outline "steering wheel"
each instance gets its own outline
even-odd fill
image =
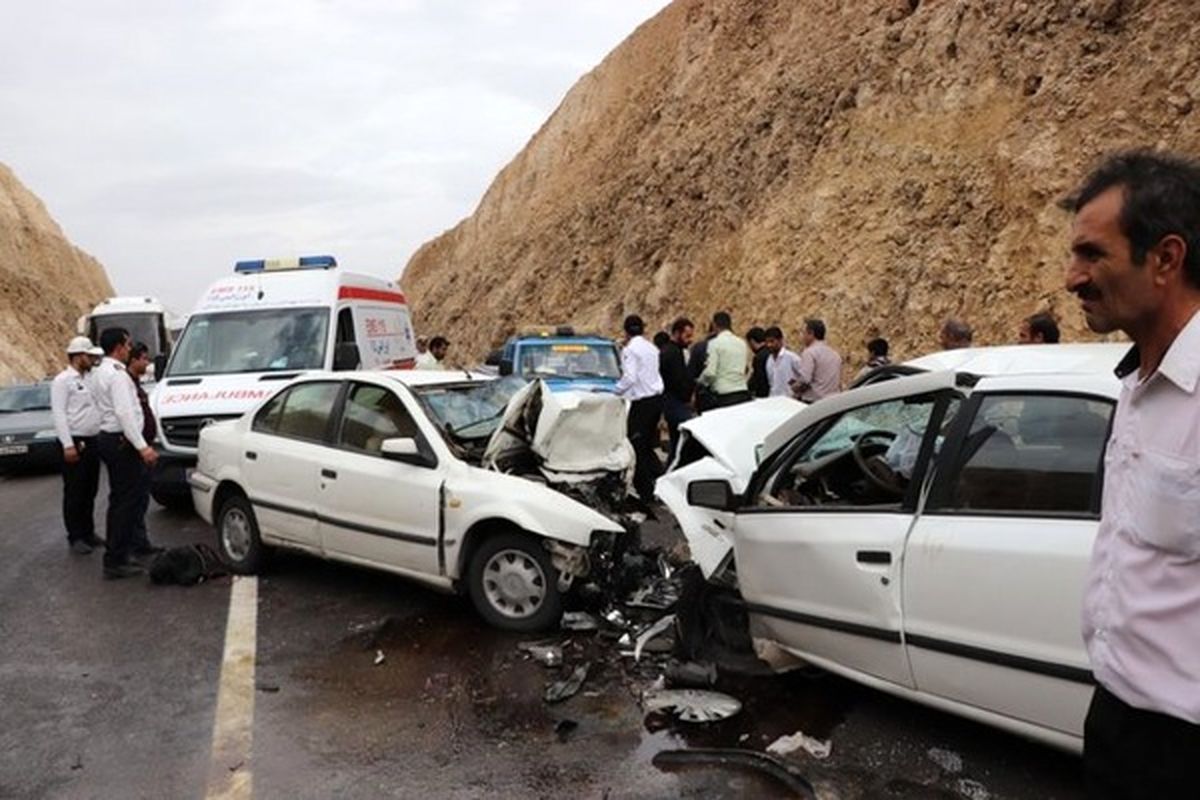
[[[894,496],[903,496],[905,489],[899,483],[893,470],[877,456],[867,456],[864,452],[864,446],[871,440],[886,440],[887,445],[896,439],[897,433],[882,429],[870,429],[859,434],[851,448],[851,453],[856,464],[869,482],[878,488]]]

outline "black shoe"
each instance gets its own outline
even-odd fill
[[[152,545],[146,545],[148,546],[135,548],[132,552],[133,557],[140,560],[146,560],[151,559],[164,552],[165,548]]]
[[[111,580],[133,577],[145,574],[145,570],[142,566],[132,563],[127,563],[114,566],[105,566],[103,570],[103,578]]]
[[[93,548],[98,548],[106,546],[106,540],[94,534],[93,534],[83,538],[87,544]]]
[[[70,542],[69,546],[71,553],[78,555],[87,555],[93,553],[93,548],[86,540],[78,539]]]

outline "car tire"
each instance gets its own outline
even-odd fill
[[[519,532],[504,532],[487,536],[472,555],[467,571],[468,591],[478,613],[493,627],[514,631],[526,632],[544,629],[558,623],[562,614],[562,597],[557,585],[558,575],[548,552],[537,537]]]
[[[158,504],[171,511],[194,513],[193,499],[190,493],[165,491],[156,489],[151,489],[151,496]]]
[[[232,495],[225,500],[218,511],[215,521],[219,552],[229,569],[236,574],[255,574],[260,570],[268,555],[268,547],[262,543],[254,511],[248,499],[241,495]]]

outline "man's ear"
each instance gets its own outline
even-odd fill
[[[1177,234],[1168,234],[1159,241],[1150,252],[1155,258],[1153,266],[1155,273],[1155,283],[1164,284],[1172,280],[1175,274],[1183,279],[1184,265],[1187,254],[1187,244],[1182,237]]]

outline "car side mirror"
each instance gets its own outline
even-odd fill
[[[687,501],[689,505],[720,511],[734,511],[737,505],[737,498],[727,480],[707,479],[692,481],[687,485]]]
[[[354,370],[358,368],[360,364],[360,355],[356,343],[352,342],[341,342],[336,345],[334,356],[333,371],[340,371]]]
[[[512,375],[514,371],[514,365],[512,360],[503,358],[499,360],[498,372],[502,376]]]
[[[485,360],[484,365],[491,367],[499,367],[502,360],[502,352],[499,350],[495,350],[490,352]]]
[[[381,455],[386,459],[418,466],[429,467],[436,466],[436,458],[421,452],[420,448],[416,439],[411,437],[397,437],[384,440],[381,445]]]
[[[169,356],[165,353],[160,353],[153,358],[153,374],[156,380],[161,380],[165,373]]]

